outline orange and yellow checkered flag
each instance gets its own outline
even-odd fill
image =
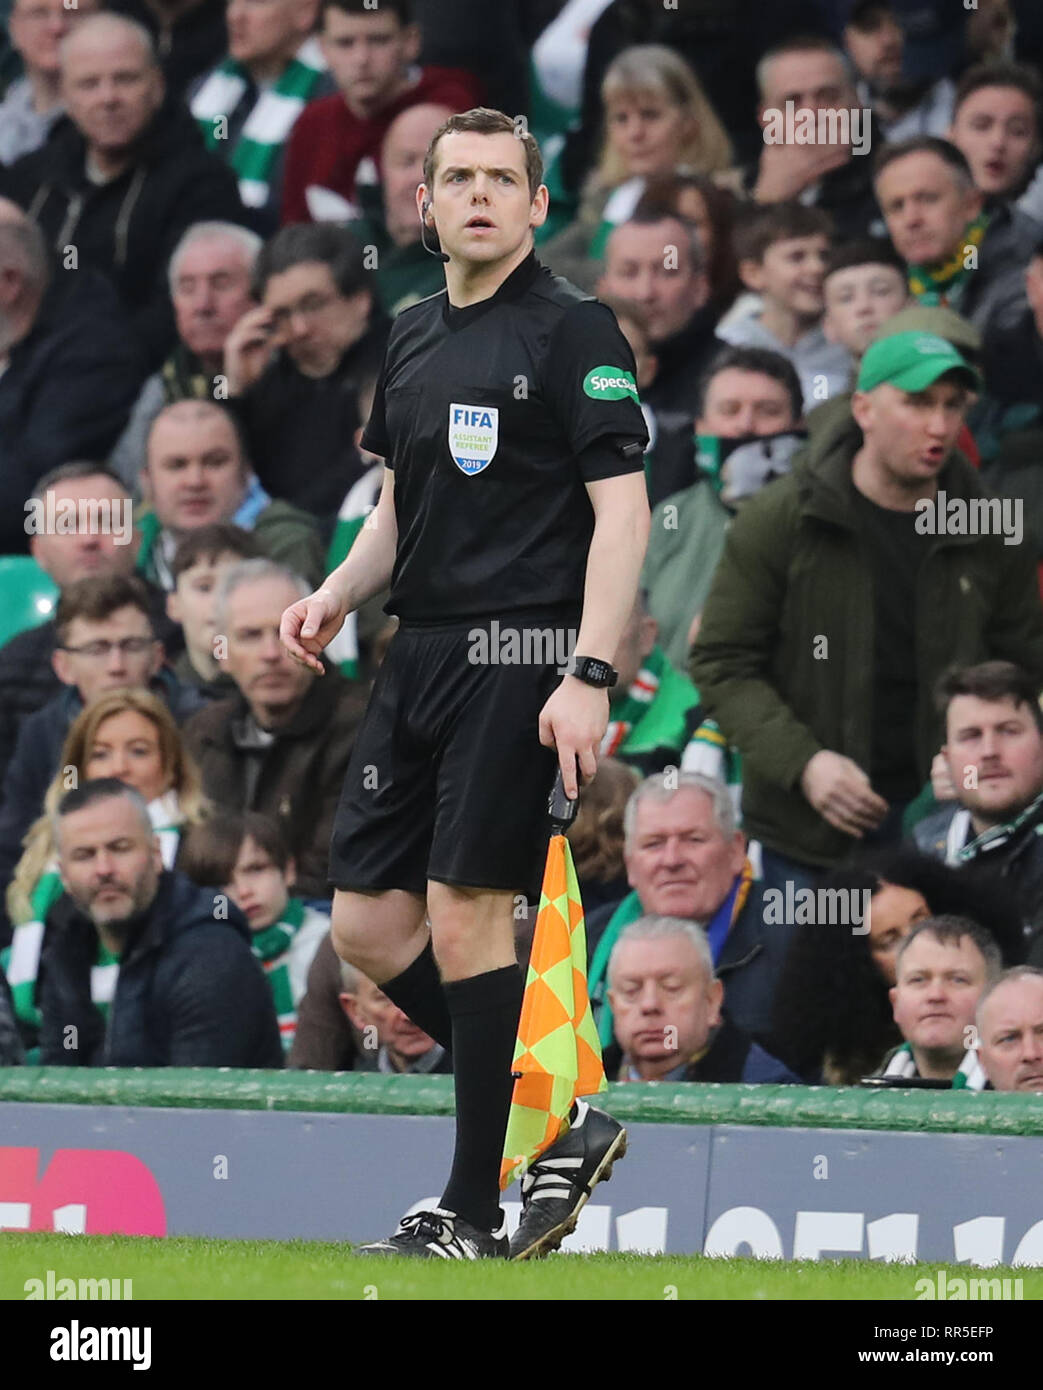
[[[550,840],[538,915],[531,951],[513,1065],[515,1080],[500,1176],[501,1191],[566,1131],[568,1113],[577,1097],[592,1095],[607,1089],[599,1038],[594,1024],[587,989],[587,965],[584,915],[570,849],[564,834],[554,834]]]

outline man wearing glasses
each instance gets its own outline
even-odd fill
[[[327,223],[285,227],[261,251],[254,274],[254,296],[260,305],[243,316],[225,343],[225,365],[230,401],[243,425],[249,455],[261,484],[273,498],[286,500],[327,520],[336,514],[349,489],[365,471],[353,441],[359,424],[358,397],[361,382],[378,374],[388,327],[374,307],[373,267],[366,264],[366,253],[348,230]]]
[[[77,20],[99,9],[99,0],[77,0],[75,8],[68,7],[64,0],[13,0],[8,28],[12,45],[21,58],[24,75],[12,82],[0,104],[0,164],[10,164],[20,157],[41,148],[64,109],[61,99],[59,46]]]
[[[62,590],[55,618],[56,644],[52,659],[54,670],[64,688],[49,702],[23,720],[3,785],[0,813],[0,900],[20,855],[22,837],[42,809],[45,792],[59,765],[65,735],[81,708],[104,691],[127,687],[147,688],[163,698],[180,724],[200,706],[201,696],[181,685],[164,665],[164,646],[155,637],[148,593],[140,579],[116,573],[105,577],[81,579]],[[6,919],[0,916],[0,944],[5,939]]]

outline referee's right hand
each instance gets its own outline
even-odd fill
[[[294,603],[283,613],[280,626],[280,638],[285,648],[294,659],[322,676],[326,671],[319,658],[321,653],[341,628],[348,612],[347,606],[331,589],[321,588],[309,596]]]

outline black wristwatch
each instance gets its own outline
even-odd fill
[[[583,682],[597,688],[606,688],[615,686],[618,680],[618,672],[607,662],[597,658],[574,655],[568,673]]]

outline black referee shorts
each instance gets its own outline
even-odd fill
[[[579,621],[512,615],[496,624],[484,619],[437,626],[403,624],[390,642],[353,748],[333,830],[329,878],[335,888],[368,892],[398,889],[424,894],[428,880],[539,896],[549,831],[547,803],[557,768],[557,753],[539,744],[538,718],[544,704],[561,680],[564,636]],[[519,633],[518,654],[538,658],[554,651],[550,660],[504,662],[490,657],[509,653],[503,642],[508,631]]]

